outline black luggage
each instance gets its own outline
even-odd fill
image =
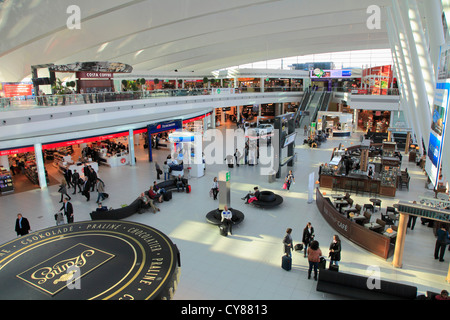
[[[296,244],[294,247],[294,248],[295,251],[299,251],[303,250],[303,245],[302,243],[298,243],[300,244]]]
[[[284,255],[282,258],[282,268],[287,271],[291,270],[292,266],[292,258],[290,256]]]
[[[172,191],[166,191],[163,195],[163,200],[166,201],[170,201],[172,198]]]
[[[319,269],[325,269],[326,267],[326,259],[324,257],[320,257],[320,260],[318,265]]]
[[[234,168],[234,164],[228,164],[229,169],[230,168]]]
[[[219,227],[220,233],[223,236],[227,236],[228,234],[228,227],[227,225],[222,223]]]
[[[107,193],[103,193],[103,195],[104,199],[108,199],[109,198],[109,194]]]
[[[64,217],[62,212],[59,212],[54,215],[55,216],[56,224],[57,226],[65,224]]]
[[[329,266],[329,270],[338,272],[339,270],[339,266],[334,264]]]

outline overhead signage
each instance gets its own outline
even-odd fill
[[[54,72],[79,72],[83,71],[94,72],[102,72],[125,73],[130,73],[133,69],[131,65],[126,64],[118,62],[104,62],[94,61],[92,62],[77,62],[69,64],[59,65],[54,65],[49,67],[49,71]]]
[[[180,120],[173,120],[175,121],[170,121],[153,124],[148,125],[148,133],[151,134],[167,131],[172,130],[181,129],[182,127],[182,121]]]
[[[15,149],[3,150],[0,151],[0,156],[4,156],[18,154],[32,152],[36,151],[35,150],[33,146],[30,147],[16,148]]]
[[[340,70],[342,69],[336,70],[329,70],[315,69],[310,71],[310,77],[315,79],[322,78],[347,78],[352,77],[352,70]]]
[[[98,141],[102,141],[106,140],[113,139],[129,135],[129,131],[124,132],[106,135],[91,137],[74,140],[58,142],[54,143],[47,144],[43,144],[42,147],[43,150],[69,146],[74,145],[76,145]]]
[[[83,72],[78,72],[76,73],[76,77],[79,79],[86,78],[90,79],[97,78],[113,78],[114,76],[114,74],[110,72],[97,72],[81,71]]]
[[[7,98],[22,96],[31,96],[33,93],[33,85],[31,84],[17,83],[13,84],[9,84],[5,83],[4,85],[3,83],[4,96]]]

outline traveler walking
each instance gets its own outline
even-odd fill
[[[64,195],[66,195],[69,199],[70,200],[71,198],[69,194],[67,192],[67,183],[65,179],[63,180],[62,180],[60,185],[58,191],[61,195],[60,204],[61,202],[62,204]]]
[[[29,222],[27,218],[23,217],[21,213],[17,214],[17,217],[15,225],[15,231],[17,234],[17,236],[22,236],[28,234],[31,229]]]
[[[439,261],[443,262],[444,260],[444,256],[446,245],[448,244],[449,240],[449,234],[447,230],[443,224],[436,232],[437,240],[436,239],[435,250],[434,255],[435,259],[439,259]]]

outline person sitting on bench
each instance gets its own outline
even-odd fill
[[[256,200],[259,200],[260,191],[259,191],[258,187],[254,187],[254,191],[253,193],[249,192],[245,197],[241,198],[242,200],[246,200],[246,204],[250,203]]]
[[[98,203],[98,206],[96,210],[98,212],[104,211],[108,211],[108,208],[106,206],[102,206],[102,203]]]
[[[185,186],[183,182],[183,180],[181,176],[182,175],[178,175],[178,176],[175,180],[176,185],[178,193],[180,191],[180,187],[184,190]]]
[[[159,194],[163,194],[167,191],[163,188],[159,188],[157,185],[157,182],[155,181],[154,180],[153,189],[154,191]]]
[[[147,209],[150,207],[152,208],[154,213],[155,213],[158,211],[160,211],[160,209],[155,206],[153,200],[148,197],[145,193],[141,193],[140,198],[141,202],[139,210],[140,212],[140,209]]]
[[[232,223],[233,225],[232,218],[232,213],[228,208],[225,204],[224,209],[221,214],[221,223],[225,225],[227,225],[230,235],[232,235]]]
[[[162,203],[163,201],[163,195],[158,194],[153,190],[153,186],[151,186],[148,192],[148,194],[150,198],[150,199],[154,200],[158,200],[158,202]]]

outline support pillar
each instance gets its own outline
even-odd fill
[[[135,166],[136,163],[135,159],[135,155],[134,136],[134,131],[135,130],[131,129],[129,131],[128,141],[128,145],[130,160],[130,166]]]
[[[407,228],[407,224],[409,217],[409,215],[404,213],[400,213],[400,215],[397,233],[395,248],[393,260],[393,266],[397,268],[401,268],[402,266],[402,261],[404,249],[406,233]]]
[[[39,143],[34,145],[35,152],[35,156],[37,168],[38,177],[40,188],[43,189],[47,188],[47,180],[45,168],[44,164],[43,155],[42,144]]]
[[[229,209],[230,207],[230,172],[228,171],[220,171],[219,174],[218,181],[220,193],[219,191],[219,210],[222,211],[226,205]]]

